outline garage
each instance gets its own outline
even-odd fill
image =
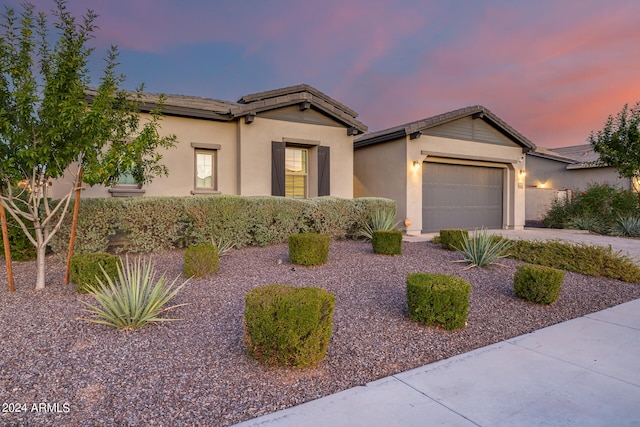
[[[503,228],[503,196],[504,168],[442,163],[424,162],[422,174],[422,232],[432,232],[447,228],[475,229],[480,228]]]

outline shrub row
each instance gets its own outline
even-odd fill
[[[286,199],[281,197],[220,195],[212,197],[163,197],[82,199],[75,244],[75,253],[106,252],[115,237],[124,236],[123,245],[112,249],[116,252],[145,253],[184,247],[221,240],[234,243],[236,247],[253,246],[265,246],[270,244],[285,243],[291,234],[311,232],[325,234],[337,239],[356,236],[375,210],[396,208],[392,200],[380,198],[343,199],[332,197],[325,197],[303,200]],[[71,219],[67,214],[60,230],[52,240],[50,245],[54,253],[65,255],[67,251]]]
[[[539,241],[515,240],[509,250],[509,257],[530,263],[579,273],[596,277],[607,277],[627,282],[634,283],[640,282],[640,267],[633,262],[630,258],[618,252],[614,252],[611,247],[593,246],[582,244],[574,244],[557,241]]]

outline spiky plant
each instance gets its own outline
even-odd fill
[[[497,259],[508,257],[507,251],[513,246],[513,242],[493,235],[488,234],[486,229],[481,229],[480,231],[476,230],[471,237],[464,235],[462,245],[457,251],[465,258],[457,262],[469,262],[468,268],[477,267],[485,267],[496,263]]]
[[[155,266],[152,261],[139,258],[132,262],[127,258],[122,267],[118,265],[117,280],[112,279],[103,269],[104,277],[100,279],[92,294],[97,301],[98,306],[81,300],[89,309],[84,310],[94,316],[81,320],[115,327],[119,329],[132,330],[153,322],[160,322],[178,320],[160,317],[163,312],[187,304],[182,304],[166,307],[168,303],[188,281],[176,286],[178,277],[168,284],[164,274],[156,280]]]
[[[373,237],[373,232],[376,231],[393,230],[399,223],[399,221],[395,221],[396,214],[393,209],[378,209],[372,213],[369,221],[364,226],[360,232],[360,236],[364,237],[367,241],[371,241]]]
[[[218,256],[221,257],[227,254],[231,249],[235,248],[235,243],[224,239],[221,237],[217,240],[213,238],[211,240],[212,245],[216,248],[218,252]]]
[[[616,220],[613,226],[612,233],[614,235],[628,237],[640,237],[640,216],[627,216],[625,217],[619,216]]]

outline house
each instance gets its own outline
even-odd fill
[[[525,154],[536,149],[534,144],[486,108],[482,106],[472,106],[377,132],[367,133],[356,138],[354,145],[354,195],[387,197],[396,201],[398,218],[405,219],[404,229],[409,234],[437,231],[443,228],[493,228],[518,229],[524,227],[525,213]]]
[[[174,148],[160,151],[169,170],[169,176],[156,178],[141,189],[124,175],[114,188],[96,186],[83,190],[83,197],[156,196],[180,196],[210,194],[257,195],[275,195],[301,198],[329,195],[347,198],[353,197],[353,141],[355,136],[366,131],[367,127],[357,119],[356,112],[309,85],[304,84],[275,90],[246,95],[236,102],[232,102],[188,96],[168,95],[164,103],[162,133],[177,135],[177,142]],[[158,95],[144,94],[142,111],[145,115],[157,105]],[[69,183],[53,182],[52,192],[54,199],[68,193]]]
[[[526,221],[538,221],[543,218],[555,199],[570,197],[572,191],[583,191],[593,184],[608,184],[623,189],[632,190],[633,186],[630,179],[620,177],[615,168],[596,164],[599,157],[590,144],[582,144],[580,145],[550,149],[539,147],[534,151],[527,152],[526,201]]]

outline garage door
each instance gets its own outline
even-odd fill
[[[503,198],[503,173],[504,169],[500,168],[434,163],[424,162],[423,167],[423,232],[432,232],[447,228],[473,229],[482,227],[489,228],[502,228]]]

